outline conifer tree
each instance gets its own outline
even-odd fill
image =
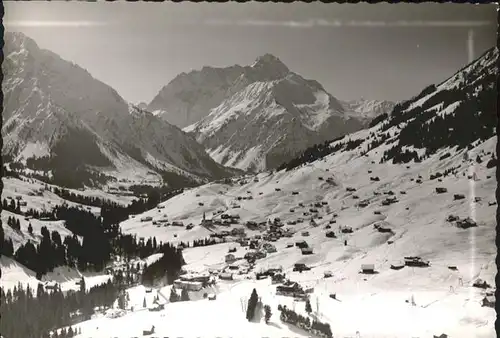
[[[146,308],[147,306],[146,299],[144,296],[143,303],[143,308]]]
[[[246,319],[249,321],[253,320],[255,314],[255,310],[258,302],[258,296],[255,288],[254,288],[249,299],[246,314]]]
[[[264,309],[265,311],[265,321],[267,325],[272,315],[271,309],[269,305],[265,305]]]

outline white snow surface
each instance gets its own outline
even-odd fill
[[[315,288],[311,301],[315,313],[317,298],[319,303],[319,317],[330,324],[335,337],[355,336],[357,330],[363,337],[421,337],[446,333],[452,337],[495,337],[495,310],[480,306],[484,291],[470,286],[479,277],[494,286],[496,246],[494,242],[496,205],[488,205],[494,201],[495,168],[487,169],[485,163],[463,162],[463,153],[445,148],[424,162],[399,165],[379,162],[382,148],[364,157],[353,151],[335,154],[288,172],[266,173],[239,179],[247,183],[229,185],[213,183],[187,191],[162,204],[164,209],[152,210],[121,223],[122,231],[146,237],[154,236],[163,241],[189,241],[207,236],[212,232],[198,225],[204,211],[209,219],[216,210],[240,214],[242,224],[249,220],[264,221],[278,216],[285,222],[302,217],[305,223],[284,226],[297,231],[293,238],[283,238],[274,243],[278,251],[256,262],[256,270],[281,265],[290,279]],[[275,294],[269,280],[257,281],[238,276],[235,282],[219,282],[217,301],[202,300],[167,305],[164,311],[157,313],[129,313],[118,323],[104,319],[82,323],[83,337],[93,336],[95,326],[99,326],[99,332],[131,323],[122,333],[143,330],[155,325],[157,335],[174,336],[196,336],[209,334],[213,336],[309,336],[280,322],[277,304],[286,304],[304,313],[304,304]],[[242,257],[247,249],[234,243],[224,243],[208,247],[188,248],[183,251],[188,270],[203,272],[211,268],[224,266],[224,256],[230,247],[237,247],[236,257]],[[271,305],[274,314],[270,324],[246,322],[239,300],[248,297],[254,287],[264,303]],[[197,224],[191,231],[180,227],[155,227],[149,222],[140,222],[140,218],[147,215],[157,218],[162,217]],[[430,261],[430,267],[390,270],[390,265],[401,261],[404,256],[419,256]],[[329,204],[321,209],[322,219],[314,218],[319,227],[311,227],[302,212],[309,208],[309,203],[325,201]],[[470,217],[478,223],[476,228],[460,229],[445,220],[450,213],[462,218]],[[498,139],[494,137],[469,151],[469,157],[493,151]],[[286,248],[286,244],[305,239],[315,251],[313,255],[303,256],[296,247]],[[459,175],[443,177],[441,182],[429,179],[429,175],[459,165]],[[325,238],[325,228],[333,213],[337,213],[336,223],[331,225],[339,238]],[[380,202],[387,197],[382,193],[391,189],[400,202],[383,207]],[[359,273],[361,264],[374,264],[377,274],[365,275]],[[302,273],[292,272],[293,264],[298,262],[306,263],[313,269]],[[180,324],[178,318],[189,315],[197,320],[193,327]],[[378,233],[373,226],[378,223],[393,229],[393,234]],[[351,234],[339,234],[339,226],[350,226],[355,231]],[[254,200],[235,201],[235,197],[248,195],[249,190]],[[367,200],[370,204],[365,208],[356,207],[359,200]],[[448,188],[447,194],[435,194],[438,186]],[[326,270],[334,272],[332,278],[324,279],[323,274]],[[438,158],[449,150],[453,156],[443,160]],[[453,194],[465,194],[465,200],[454,200]],[[473,172],[477,174],[477,182],[466,178]],[[311,232],[309,237],[301,237],[301,229]],[[338,302],[329,298],[329,293],[337,293]],[[325,183],[327,177],[332,177],[337,185]],[[370,181],[369,176],[379,176],[380,182]],[[422,174],[423,184],[412,181]],[[417,306],[406,303],[413,296]],[[355,187],[357,192],[347,192],[346,187]],[[237,209],[231,208],[232,202],[242,206]],[[450,270],[447,266],[457,266],[457,271]],[[474,202],[474,197],[481,197],[482,201]],[[306,208],[297,207],[302,202]]]
[[[5,292],[12,289],[20,284],[24,287],[29,286],[33,292],[35,297],[38,284],[48,282],[55,282],[59,284],[62,291],[79,290],[80,286],[75,283],[84,277],[87,292],[93,287],[107,282],[112,276],[103,274],[91,273],[81,273],[73,268],[63,267],[57,267],[51,272],[43,276],[41,280],[37,280],[35,272],[34,272],[11,258],[6,257],[2,255],[0,259],[0,266],[2,271],[2,275],[0,279],[1,285]]]

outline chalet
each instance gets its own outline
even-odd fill
[[[469,217],[466,218],[461,220],[457,220],[456,223],[456,225],[458,228],[465,229],[472,227],[477,227],[477,223]]]
[[[341,227],[341,232],[344,233],[352,233],[353,231],[351,227],[345,226],[343,227]]]
[[[202,282],[192,281],[190,281],[182,280],[179,279],[174,281],[174,287],[178,289],[185,289],[189,291],[197,291],[201,290],[203,286]]]
[[[147,217],[143,217],[139,220],[142,222],[152,221],[152,217],[150,216],[145,216]]]
[[[228,263],[232,263],[236,261],[235,255],[233,254],[227,254],[225,257],[225,262]]]
[[[366,207],[370,204],[366,201],[362,201],[358,203],[358,206],[362,208]]]
[[[435,189],[436,193],[440,194],[442,193],[446,193],[447,191],[447,189],[443,187],[436,187]]]
[[[405,264],[406,263],[395,263],[390,265],[390,269],[395,270],[399,270],[403,268],[404,268]]]
[[[215,294],[212,294],[208,295],[208,300],[216,300],[216,295]]]
[[[308,255],[313,254],[313,249],[308,247],[309,248],[302,248],[301,251],[302,255]]]
[[[425,261],[420,258],[421,257],[407,256],[409,257],[404,257],[405,265],[405,266],[418,267],[427,267],[430,265],[429,261]]]
[[[388,228],[385,228],[379,225],[375,225],[378,232],[383,233],[392,233],[392,229]]]
[[[371,274],[375,273],[375,271],[374,264],[362,264],[361,267],[361,272],[364,274]]]
[[[478,288],[486,289],[490,287],[490,285],[485,281],[481,279],[477,279],[473,284],[472,286]]]
[[[297,247],[303,249],[301,248],[306,248],[308,247],[308,243],[305,241],[299,241],[294,244],[297,246]]]
[[[243,228],[233,228],[230,233],[231,235],[236,236],[240,236],[245,235],[245,232]]]
[[[303,231],[301,234],[301,235],[306,237],[309,236],[309,232],[307,231]]]
[[[336,238],[336,236],[334,232],[335,231],[330,231],[326,232],[326,237],[331,238]]]
[[[311,268],[306,265],[307,264],[301,263],[298,263],[294,264],[293,272],[294,271],[299,271],[299,272],[303,271],[307,271],[311,269]]]
[[[275,246],[269,243],[264,243],[262,247],[267,253],[273,253],[277,252],[277,250]]]
[[[281,273],[275,273],[275,274],[271,276],[271,279],[273,284],[278,283],[282,283],[285,279],[285,275]]]
[[[209,282],[210,278],[210,274],[183,274],[185,275],[181,275],[179,279],[182,281],[196,282],[200,282],[204,285]]]
[[[294,282],[293,282],[289,284],[288,283],[276,286],[276,294],[278,295],[291,296],[299,295],[304,293],[301,287],[298,283]]]
[[[333,276],[332,272],[330,271],[325,271],[324,274],[324,278],[329,278]]]
[[[465,195],[461,194],[454,194],[454,200],[458,200],[465,199]]]
[[[223,280],[233,280],[233,275],[232,273],[224,272],[220,274],[219,273],[219,278]]]

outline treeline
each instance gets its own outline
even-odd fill
[[[182,267],[185,263],[181,250],[169,244],[166,244],[161,247],[162,256],[159,260],[144,268],[141,278],[144,285],[153,285],[156,281],[165,277],[168,284],[173,284],[174,280],[178,278]]]
[[[83,277],[78,291],[69,291],[64,294],[60,289],[59,285],[55,285],[55,289],[49,292],[45,290],[44,286],[40,283],[35,291],[28,286],[24,287],[20,284],[11,291],[0,288],[1,297],[0,302],[2,310],[2,319],[0,323],[0,330],[3,337],[15,338],[38,337],[47,338],[51,337],[49,333],[55,329],[73,325],[78,322],[89,319],[94,311],[94,307],[111,307],[119,293],[119,289],[110,281],[103,285],[92,287],[87,293]],[[70,326],[58,333],[54,332],[52,338],[71,337],[79,333]]]
[[[13,217],[9,216],[7,221],[7,225],[11,227],[13,229],[17,231],[21,231],[20,222],[18,218]]]
[[[318,144],[308,148],[304,151],[297,157],[288,162],[281,165],[276,169],[279,171],[285,169],[289,171],[304,164],[311,163],[326,156],[338,151],[348,151],[354,149],[363,143],[363,139],[354,140],[348,139],[347,141],[335,143],[332,147],[330,144],[343,138],[345,136],[341,136],[333,140]]]
[[[83,195],[74,193],[66,189],[54,187],[52,190],[53,193],[66,200],[76,203],[97,207],[101,207],[105,204],[114,204],[113,202],[96,197],[88,196]]]
[[[14,252],[12,240],[5,238],[3,226],[1,228],[0,235],[1,253],[8,257],[13,257],[19,262],[35,272],[39,278],[44,274],[51,271],[56,267],[65,265],[78,268],[83,271],[89,269],[98,271],[102,270],[111,259],[113,255],[122,255],[129,258],[136,257],[143,258],[162,251],[164,247],[163,243],[157,243],[155,238],[149,238],[146,242],[142,239],[137,240],[136,236],[122,234],[118,224],[121,218],[127,216],[114,209],[103,209],[103,216],[97,216],[90,212],[76,207],[59,206],[54,209],[54,218],[65,221],[65,227],[72,232],[72,236],[66,236],[63,240],[57,230],[50,233],[46,227],[41,228],[41,241],[36,245],[30,241],[23,244]],[[81,241],[78,236],[82,237]]]
[[[218,241],[214,238],[207,237],[207,238],[196,240],[193,241],[192,247],[196,247],[214,245],[220,243],[219,241]],[[187,243],[187,247],[189,247],[189,243]]]
[[[421,160],[434,154],[439,150],[446,147],[456,147],[460,150],[468,147],[477,140],[484,141],[494,136],[497,123],[496,109],[497,95],[495,86],[496,76],[494,72],[486,72],[473,84],[459,84],[456,88],[442,89],[429,98],[421,105],[407,111],[410,105],[409,101],[396,105],[390,118],[383,124],[382,131],[387,130],[393,126],[406,122],[402,128],[399,137],[399,143],[385,154],[384,161],[392,159],[394,163],[404,163],[413,160]],[[411,146],[422,149],[426,149],[426,153],[423,157],[418,157],[415,151],[402,151],[402,146]],[[440,113],[444,109],[443,103],[447,105],[455,102],[454,110],[445,115]],[[423,97],[436,90],[435,86],[429,86],[416,99]]]
[[[279,305],[277,309],[281,312],[280,316],[280,320],[286,323],[288,323],[300,328],[320,337],[331,338],[333,337],[331,329],[329,324],[314,320],[311,321],[309,317],[305,317],[286,307],[286,305],[284,306]]]
[[[142,259],[157,253],[161,253],[170,252],[168,248],[172,246],[168,243],[163,243],[161,240],[158,244],[155,237],[151,237],[146,240],[142,238],[137,239],[137,235],[124,234],[120,234],[113,242],[114,254],[124,257],[125,260],[129,260],[133,258],[138,257]],[[183,243],[181,242],[180,248],[182,248]]]
[[[20,214],[21,214],[21,207],[19,199],[16,203],[16,200],[12,199],[10,199],[10,202],[6,201],[8,200],[4,198],[2,201],[2,210],[5,210],[13,213]]]

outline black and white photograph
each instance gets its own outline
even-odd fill
[[[361,338],[495,338],[496,288],[497,146],[498,4],[396,3],[245,2],[161,2],[7,1],[3,3],[1,228],[0,235],[0,338],[260,337]]]

